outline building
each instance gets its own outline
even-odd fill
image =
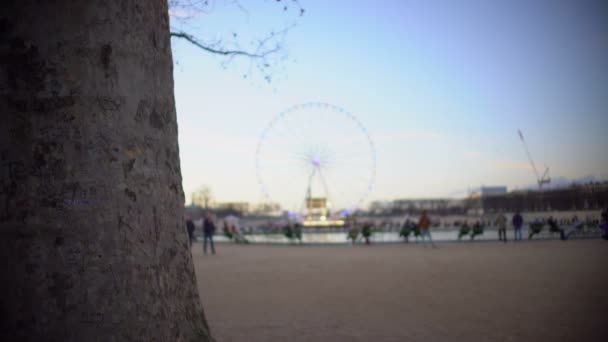
[[[306,216],[307,220],[324,220],[328,217],[329,204],[326,197],[306,197]]]
[[[254,205],[250,210],[249,214],[256,216],[270,216],[277,217],[282,215],[282,208],[280,204],[271,202],[265,202]]]
[[[373,215],[394,215],[415,214],[419,214],[423,211],[426,211],[432,214],[459,214],[464,212],[464,200],[459,199],[438,198],[434,199],[398,199],[391,201],[376,201],[371,203],[369,209],[369,213]]]
[[[393,201],[374,201],[370,203],[369,208],[369,212],[372,214],[384,214],[390,212],[393,206]]]
[[[240,215],[245,215],[249,213],[250,204],[247,202],[220,202],[212,204],[212,209],[215,211],[224,212],[224,211],[228,212],[232,212],[236,213]]]
[[[489,210],[490,209],[488,204],[492,201],[488,200],[492,198],[504,196],[507,194],[507,186],[483,186],[470,192],[466,200],[465,206],[468,214],[480,215]]]
[[[594,182],[585,184],[573,184],[569,187],[545,190],[541,191],[533,190],[514,191],[504,194],[487,197],[480,203],[485,212],[501,210],[511,212],[519,210],[522,211],[538,211],[557,210],[561,211],[572,210],[599,210],[604,208],[608,208],[608,182]]]

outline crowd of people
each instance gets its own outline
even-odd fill
[[[427,247],[427,243],[434,248],[438,248],[434,242],[430,231],[431,225],[431,221],[426,212],[423,212],[418,221],[415,222],[407,218],[400,233],[406,242],[409,242],[409,237],[412,233],[416,239],[420,238],[422,241],[425,247]],[[362,225],[360,232],[365,241],[365,245],[369,245],[371,242],[371,236],[374,230],[371,223],[367,222]],[[358,224],[351,222],[348,237],[351,241],[353,245],[356,243],[359,233]]]
[[[559,234],[560,240],[568,240],[572,235],[582,234],[591,227],[600,231],[602,238],[608,240],[608,208],[601,213],[600,219],[589,219],[581,220],[575,215],[567,219],[563,218],[559,219],[551,215],[547,218],[536,218],[528,223],[528,240],[539,234],[547,227],[547,231],[552,234]],[[522,241],[522,231],[525,224],[525,220],[520,212],[516,212],[509,221],[505,213],[501,211],[496,214],[493,220],[476,220],[470,226],[467,220],[458,224],[458,240],[465,236],[470,236],[471,240],[484,233],[485,226],[489,224],[498,230],[498,240],[505,243],[508,241],[507,232],[512,226],[513,236],[513,241]],[[427,244],[434,248],[438,248],[432,238],[431,232],[432,222],[427,213],[423,212],[416,222],[408,217],[403,221],[399,234],[407,243],[412,234],[418,241],[419,237],[426,248]],[[353,220],[347,224],[347,238],[355,245],[361,235],[365,244],[371,244],[371,237],[376,230],[371,222],[365,222],[359,225]],[[207,255],[207,246],[210,246],[211,253],[215,255],[215,249],[213,237],[216,231],[215,223],[212,214],[207,212],[202,223],[203,241],[203,252]],[[224,219],[224,234],[230,239],[237,243],[248,243],[243,233],[233,224]],[[291,241],[302,241],[302,226],[297,223],[286,225],[283,229],[283,234]],[[195,226],[189,215],[186,219],[186,226],[191,246],[195,239]]]
[[[574,235],[582,235],[590,232],[597,233],[599,229],[603,238],[608,240],[608,209],[602,212],[600,219],[593,219],[588,216],[585,220],[581,220],[575,215],[569,218],[557,218],[551,215],[547,218],[536,218],[528,223],[528,239],[531,239],[542,232],[545,226],[550,234],[559,234],[560,240],[566,240]],[[472,241],[477,236],[483,234],[486,227],[489,226],[494,227],[498,233],[498,240],[505,243],[508,241],[507,232],[510,227],[512,227],[513,233],[512,241],[518,241],[522,240],[522,232],[526,223],[521,213],[517,211],[509,220],[503,211],[499,211],[492,220],[488,218],[475,220],[471,223],[467,220],[455,223],[454,226],[458,228],[457,239],[460,240],[465,236],[469,236]],[[400,227],[399,236],[403,238],[404,242],[408,242],[412,234],[416,239],[428,237],[432,241],[430,238],[430,227],[434,226],[438,228],[439,224],[432,225],[425,211],[417,222],[407,216]],[[351,229],[349,233],[349,238],[355,243],[356,232]],[[393,227],[389,227],[390,232]]]

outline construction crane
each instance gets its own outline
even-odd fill
[[[540,191],[542,190],[542,186],[545,184],[549,184],[551,180],[549,174],[549,167],[545,165],[545,169],[542,175],[542,177],[539,173],[532,158],[528,148],[527,144],[521,131],[521,130],[518,129],[518,133],[520,138],[522,142],[528,158],[533,170],[538,184],[539,190]]]

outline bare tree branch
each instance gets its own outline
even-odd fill
[[[252,73],[252,69],[256,68],[263,76],[264,80],[270,84],[273,72],[277,65],[286,60],[286,53],[283,47],[285,37],[288,31],[295,27],[295,22],[279,31],[272,31],[261,39],[254,39],[244,48],[243,44],[245,37],[233,31],[228,38],[226,34],[218,40],[209,39],[209,33],[203,34],[193,33],[199,30],[194,27],[186,27],[191,20],[199,14],[209,14],[214,11],[217,3],[222,2],[235,6],[246,16],[246,20],[249,21],[250,12],[237,0],[168,0],[170,5],[170,15],[179,25],[171,26],[171,37],[182,39],[208,53],[223,56],[222,67],[225,68],[236,59],[242,57],[249,60],[248,71],[242,76],[247,79]],[[301,17],[304,13],[304,9],[300,5],[299,0],[273,0],[286,12],[295,9],[297,15]]]
[[[191,35],[184,32],[172,32],[169,34],[173,37],[180,38],[184,39],[192,44],[205,51],[210,53],[227,56],[243,56],[253,58],[262,58],[268,55],[280,50],[280,45],[277,45],[273,48],[259,53],[259,49],[253,53],[241,50],[228,50],[216,49],[206,45],[200,42],[195,38]],[[260,42],[264,43],[269,40],[266,39]]]

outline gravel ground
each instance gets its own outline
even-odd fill
[[[600,341],[605,339],[608,319],[608,242],[596,240],[574,241],[527,241],[516,243],[455,243],[439,244],[437,249],[425,248],[420,244],[356,246],[262,246],[218,245],[218,255],[202,255],[202,244],[195,244],[192,249],[200,293],[212,333],[218,341],[553,341]]]

